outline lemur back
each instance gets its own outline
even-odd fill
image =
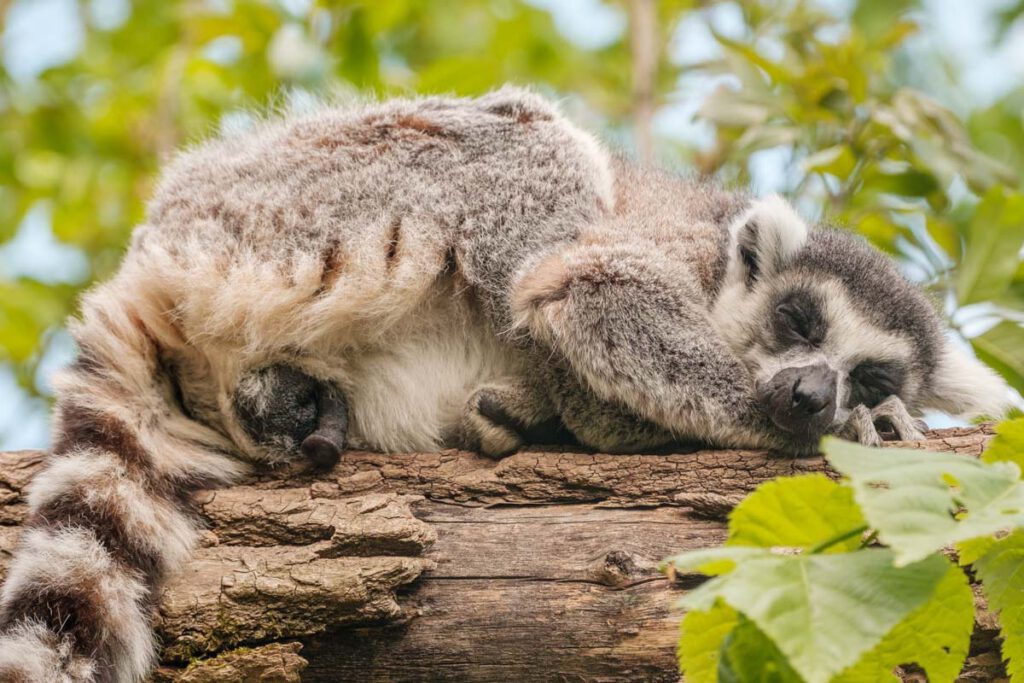
[[[813,449],[819,435],[850,412],[836,398],[866,391],[837,392],[834,384],[851,378],[866,344],[787,346],[773,355],[796,360],[763,383],[752,364],[775,348],[763,338],[799,321],[787,312],[779,323],[776,280],[807,294],[790,308],[846,289],[832,280],[818,284],[799,257],[815,240],[792,210],[632,166],[613,158],[540,96],[507,88],[475,100],[431,98],[330,108],[303,118],[270,122],[240,136],[215,140],[183,154],[168,168],[117,275],[85,296],[80,319],[71,325],[81,356],[59,380],[53,453],[30,490],[31,513],[0,601],[0,676],[34,681],[142,681],[154,661],[150,617],[164,580],[187,558],[201,528],[190,493],[233,481],[253,462],[276,462],[305,452],[330,454],[342,445],[397,451],[467,444],[497,456],[538,435],[563,432],[593,449],[628,450],[685,438],[726,446]],[[1002,385],[991,374],[960,358],[948,381],[936,380],[945,359],[916,362],[914,337],[895,327],[886,331],[886,367],[908,368],[892,398],[973,410]],[[933,310],[884,263],[877,282],[901,295],[930,340],[941,332]],[[794,416],[788,392],[805,359],[824,389],[813,414]],[[754,311],[744,323],[715,307],[725,296],[735,310]],[[842,241],[825,259],[867,246]],[[821,326],[845,313],[822,305]],[[871,426],[871,414],[857,413],[858,426]]]

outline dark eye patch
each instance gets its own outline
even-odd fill
[[[783,349],[799,344],[818,346],[824,341],[827,329],[820,300],[815,294],[806,290],[792,290],[778,300],[775,305],[773,317],[775,336]]]
[[[855,367],[849,376],[850,389],[848,403],[848,407],[852,408],[862,404],[872,408],[890,395],[898,395],[904,382],[905,370],[902,364],[894,361],[864,361]]]

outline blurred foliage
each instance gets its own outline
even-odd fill
[[[1007,377],[1015,389],[1024,390],[1024,269],[1020,263],[1024,237],[1024,204],[1020,172],[1024,165],[1024,88],[961,121],[949,108],[899,80],[895,62],[903,45],[919,28],[914,19],[915,0],[859,0],[845,22],[807,2],[743,4],[748,33],[741,41],[717,35],[724,56],[699,67],[729,79],[704,102],[699,114],[716,125],[716,145],[696,159],[701,170],[743,185],[749,181],[750,158],[765,149],[784,153],[791,169],[785,189],[806,212],[818,212],[820,219],[856,229],[879,247],[913,262],[957,328],[971,322],[992,328],[971,340],[979,355]]]
[[[27,211],[42,201],[50,207],[55,237],[86,252],[91,266],[89,281],[110,276],[134,226],[144,218],[144,205],[161,162],[176,149],[228,126],[240,126],[269,108],[301,107],[310,97],[429,92],[479,93],[507,81],[534,84],[567,100],[573,114],[627,146],[633,110],[627,0],[606,3],[622,17],[623,29],[598,47],[583,47],[565,38],[546,9],[522,0],[462,0],[455,2],[404,0],[134,0],[122,21],[98,19],[94,0],[77,0],[84,33],[82,49],[69,61],[22,81],[0,68],[0,243],[13,237]],[[913,262],[959,324],[974,310],[1002,323],[978,339],[977,349],[1019,388],[1024,387],[1024,331],[1015,321],[1024,318],[1024,273],[1019,256],[1024,237],[1024,205],[1019,174],[1024,158],[1024,89],[961,120],[948,109],[902,82],[896,61],[915,30],[915,0],[858,0],[849,17],[836,18],[808,0],[770,1],[658,0],[660,60],[655,78],[657,105],[670,104],[685,77],[719,78],[723,83],[703,104],[698,116],[713,125],[714,144],[698,151],[661,139],[659,157],[690,165],[729,184],[748,184],[752,161],[767,150],[786,156],[786,189],[806,212],[860,231],[880,247]],[[14,364],[28,388],[47,333],[72,312],[76,293],[90,282],[57,286],[22,277],[0,281],[0,359]],[[721,3],[740,7],[743,31],[716,36],[721,56],[695,65],[671,59],[668,47],[680,20],[707,18]],[[8,15],[19,2],[0,4]]]

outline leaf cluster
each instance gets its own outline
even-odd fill
[[[871,449],[830,438],[823,445],[829,464],[843,476],[836,482],[821,474],[779,478],[763,484],[738,505],[730,517],[728,539],[723,547],[683,553],[665,561],[675,572],[694,572],[712,577],[678,601],[688,611],[682,623],[678,659],[688,681],[812,683],[896,680],[896,669],[912,665],[925,671],[930,681],[955,681],[967,656],[974,622],[973,594],[963,567],[970,564],[1002,626],[1003,653],[1010,675],[1024,680],[1024,483],[1020,479],[1024,450],[1024,418],[1000,424],[997,436],[980,460],[956,454],[896,449]],[[960,566],[944,551],[957,549]]]

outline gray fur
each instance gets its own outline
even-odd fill
[[[878,418],[913,436],[911,413],[932,405],[962,412],[997,412],[1005,402],[1005,384],[948,344],[928,302],[866,244],[838,234],[811,230],[781,199],[756,200],[614,159],[543,98],[509,87],[475,100],[428,98],[324,109],[310,116],[269,122],[241,136],[210,141],[182,154],[166,171],[118,274],[83,298],[81,320],[71,323],[82,357],[60,379],[54,456],[33,485],[32,518],[0,600],[0,679],[142,681],[152,661],[147,608],[198,538],[188,492],[235,479],[250,461],[275,462],[305,455],[327,465],[342,447],[413,451],[465,444],[502,456],[550,427],[586,445],[609,452],[660,446],[676,440],[807,453],[821,435],[781,428],[771,410],[788,410],[778,372],[811,366],[834,374],[839,393],[817,425],[838,430],[850,416],[862,441]],[[781,340],[777,304],[796,289],[820,304],[820,328],[809,341]],[[882,384],[899,396],[870,409],[848,405],[854,378],[876,379],[895,367],[906,371]],[[103,573],[119,591],[92,590],[77,578]]]

